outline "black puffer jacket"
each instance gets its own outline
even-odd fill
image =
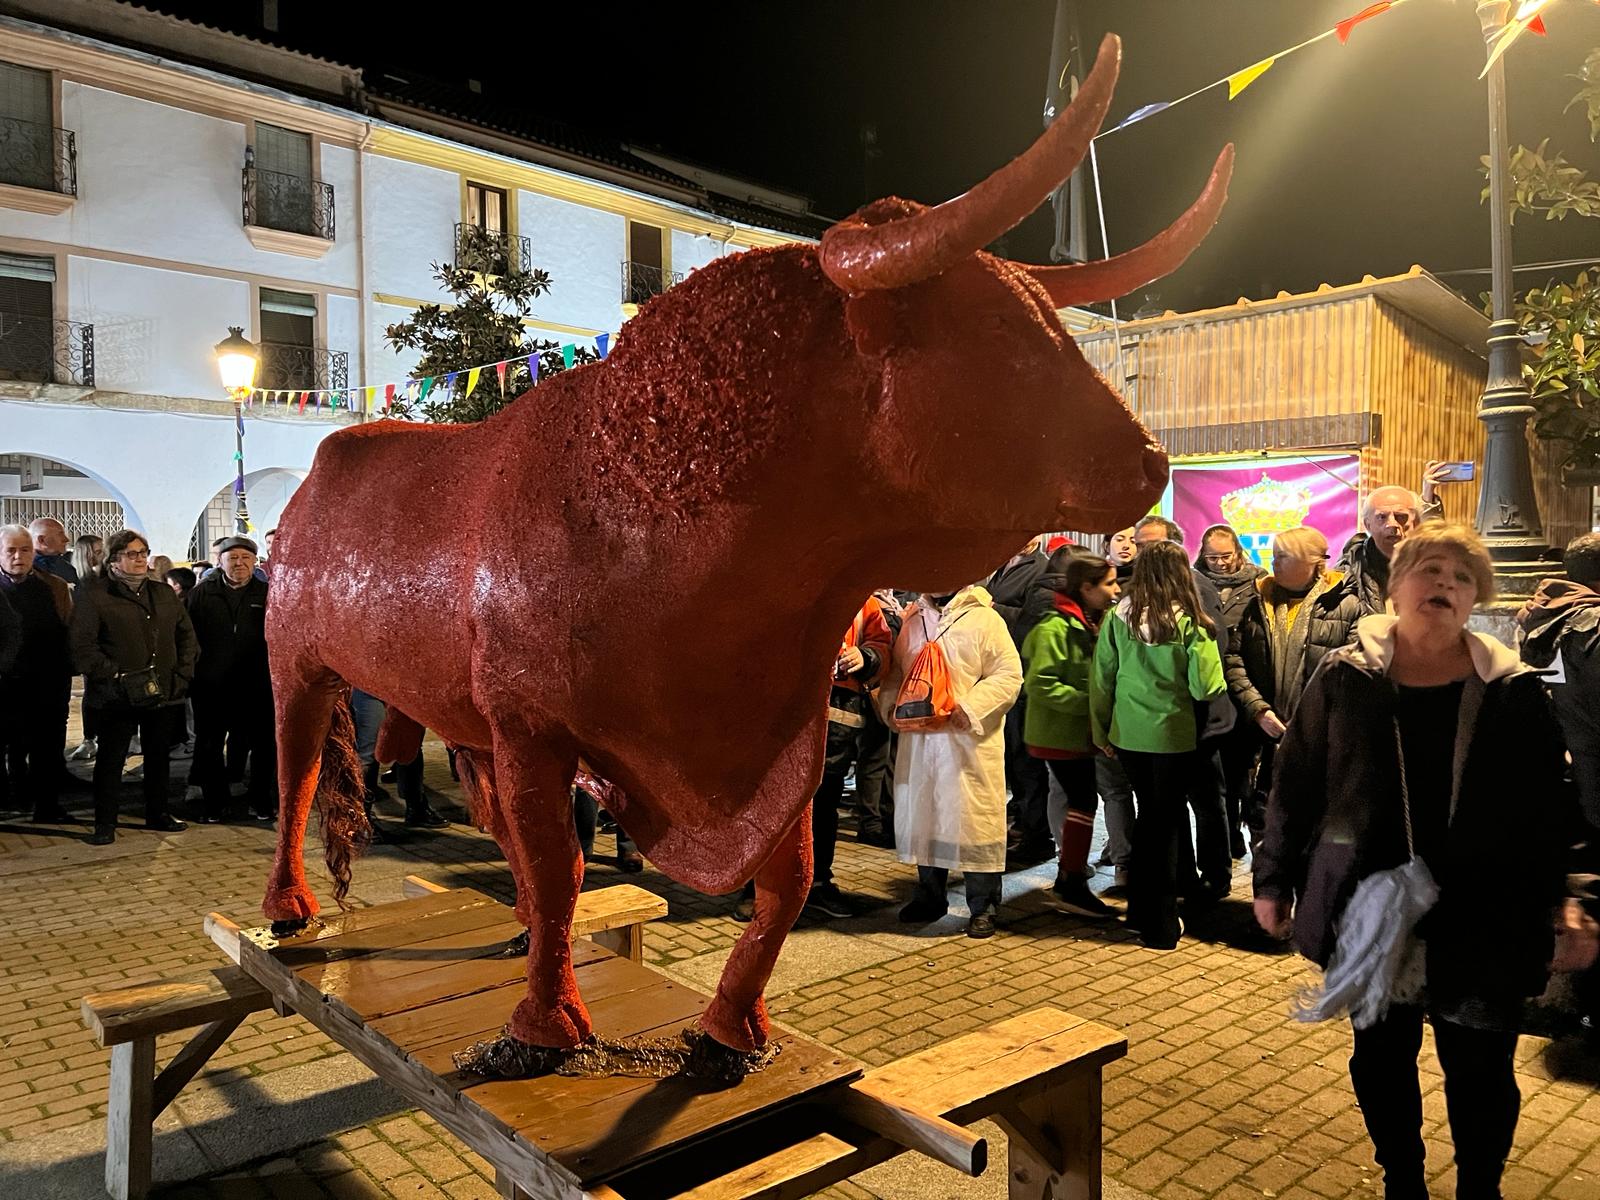
[[[1238,622],[1231,633],[1224,657],[1224,671],[1230,694],[1248,719],[1254,720],[1270,709],[1286,722],[1293,714],[1279,706],[1276,690],[1276,671],[1268,628],[1269,612],[1265,591],[1272,584],[1270,575],[1260,580],[1243,602]],[[1304,603],[1311,605],[1305,639],[1302,683],[1308,681],[1327,653],[1354,642],[1357,602],[1337,572],[1329,572],[1316,582]]]
[[[223,688],[241,699],[247,694],[271,697],[265,624],[268,584],[254,577],[241,588],[230,588],[221,570],[211,573],[193,589],[185,602],[200,649],[194,680],[197,689]]]
[[[1040,546],[1016,563],[1004,565],[991,575],[985,585],[990,594],[994,610],[1003,617],[1019,651],[1028,629],[1022,627],[1023,611],[1028,597],[1046,568],[1050,557]]]
[[[187,692],[195,670],[198,646],[188,614],[172,590],[163,583],[148,579],[137,591],[107,575],[80,584],[74,597],[70,636],[75,669],[86,677],[86,703],[98,707],[120,708],[125,703],[114,678],[120,673],[141,671],[153,662],[167,702],[180,700]]]
[[[1486,635],[1469,635],[1476,669],[1464,691],[1453,766],[1454,791],[1444,849],[1430,862],[1441,896],[1425,920],[1428,995],[1447,1012],[1502,1012],[1544,989],[1552,946],[1552,909],[1564,892],[1565,837],[1574,824],[1573,800],[1564,780],[1564,748],[1540,681],[1508,648]],[[1335,946],[1337,920],[1358,883],[1372,873],[1401,865],[1407,858],[1395,724],[1398,695],[1386,672],[1392,658],[1394,617],[1376,616],[1361,621],[1357,645],[1334,651],[1309,683],[1277,755],[1265,835],[1253,868],[1256,896],[1295,899],[1294,940],[1303,955],[1325,966]],[[1519,876],[1513,888],[1492,883],[1505,869],[1508,803],[1514,803]]]

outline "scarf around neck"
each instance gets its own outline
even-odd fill
[[[137,576],[130,575],[114,565],[108,565],[107,569],[112,577],[138,594],[149,578],[148,574]]]

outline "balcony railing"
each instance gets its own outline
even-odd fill
[[[343,390],[348,387],[348,354],[343,351],[334,352],[315,347],[282,342],[262,341],[259,348],[259,360],[256,387],[268,390],[317,390],[322,389]]]
[[[335,236],[335,201],[333,185],[303,177],[247,166],[242,173],[243,220],[245,225],[303,234],[331,241]]]
[[[524,274],[531,270],[530,240],[523,236],[513,236],[503,231],[489,230],[470,223],[456,223],[455,228],[455,266],[488,275]]]
[[[0,183],[76,196],[77,191],[75,134],[71,131],[13,118],[0,118]]]
[[[0,312],[0,379],[90,387],[95,386],[94,329],[93,324]]]
[[[641,304],[681,281],[681,273],[664,271],[661,267],[624,260],[621,264],[622,294],[622,303]]]

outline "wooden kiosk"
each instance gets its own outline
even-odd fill
[[[1014,1197],[1096,1200],[1101,1194],[1101,1074],[1104,1064],[1126,1054],[1121,1034],[1049,1007],[1036,1010],[871,1071],[786,1028],[773,1027],[782,1051],[768,1068],[728,1088],[681,1077],[486,1079],[454,1069],[450,1055],[474,1041],[495,1038],[524,988],[524,961],[500,953],[520,928],[510,908],[472,890],[446,891],[412,878],[409,899],[332,916],[293,937],[275,938],[267,928],[242,929],[214,913],[206,929],[259,989],[252,1005],[300,1013],[493,1165],[501,1195],[528,1200],[641,1200],[683,1195],[708,1200],[802,1197],[910,1150],[976,1176],[987,1168],[987,1144],[966,1125],[990,1117],[1008,1133],[1009,1193]],[[574,943],[574,967],[598,1034],[606,1037],[669,1036],[695,1020],[710,998],[638,962],[640,917],[598,924],[610,946],[579,936]],[[174,1094],[225,1037],[208,1026],[186,1051],[183,1078],[155,1085]],[[142,1132],[111,1129],[107,1182],[115,1196],[143,1195],[141,1187],[117,1187],[112,1157]],[[628,887],[583,893],[589,908],[604,907],[608,891],[644,894]],[[86,999],[85,1012],[110,1010],[109,996]],[[149,1176],[149,1128],[143,1127],[144,1184]]]

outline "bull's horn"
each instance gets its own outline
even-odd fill
[[[917,215],[870,226],[857,215],[832,226],[822,238],[821,265],[833,283],[850,292],[906,286],[941,273],[1014,227],[1032,212],[1080,163],[1109,106],[1119,68],[1121,45],[1115,34],[1106,34],[1093,69],[1073,101],[1029,149],[963,195]]]
[[[1219,155],[1207,185],[1192,206],[1167,229],[1139,247],[1107,259],[1086,263],[1051,267],[1017,264],[1045,287],[1057,308],[1114,299],[1173,272],[1192,254],[1214,226],[1225,203],[1234,160],[1234,148],[1230,142]]]

